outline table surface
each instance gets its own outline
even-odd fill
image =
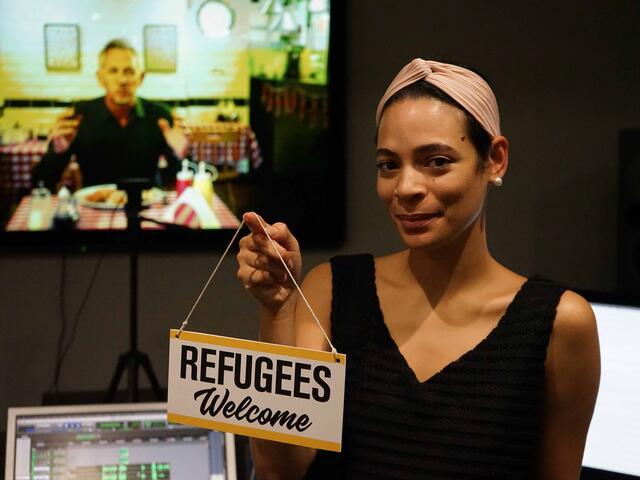
[[[121,230],[126,229],[126,217],[123,209],[96,209],[78,204],[79,220],[75,229],[82,230],[101,230],[112,229]],[[238,219],[218,196],[214,194],[212,205],[212,209],[220,224],[220,229],[237,228],[240,224]],[[23,231],[27,230],[30,200],[31,196],[24,196],[6,227],[6,231]],[[141,216],[164,222],[164,214],[176,197],[176,192],[167,192],[166,203],[153,205],[141,212]],[[142,221],[142,229],[163,229],[163,225]],[[54,210],[57,204],[57,198],[53,195],[52,200]]]

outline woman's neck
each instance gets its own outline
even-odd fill
[[[451,242],[443,246],[420,249],[412,249],[407,252],[407,263],[410,274],[418,281],[424,291],[440,297],[446,293],[458,292],[485,283],[488,277],[500,266],[492,257],[488,249],[483,219],[478,219],[469,229]]]

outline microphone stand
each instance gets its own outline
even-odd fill
[[[119,384],[126,369],[127,372],[127,401],[134,402],[139,402],[139,382],[138,371],[140,367],[144,370],[151,385],[156,400],[162,401],[164,396],[154,372],[148,355],[138,350],[138,270],[139,240],[141,228],[141,219],[139,215],[143,208],[142,203],[142,190],[151,187],[151,180],[144,178],[129,178],[118,182],[118,188],[126,191],[128,200],[125,206],[125,211],[127,219],[127,229],[129,240],[130,259],[129,263],[130,283],[129,313],[130,319],[129,350],[119,356],[117,365],[105,398],[106,402],[111,403],[114,399]]]

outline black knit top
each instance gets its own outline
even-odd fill
[[[333,342],[339,352],[347,354],[346,388],[343,433],[343,451],[339,454],[319,451],[305,478],[392,479],[524,479],[533,477],[539,432],[546,351],[559,299],[565,288],[537,276],[528,278],[493,331],[474,348],[424,382],[419,382],[392,339],[384,321],[376,292],[374,260],[370,255],[336,257],[331,260],[333,280],[331,323]]]

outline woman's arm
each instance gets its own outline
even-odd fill
[[[598,391],[600,375],[600,356],[596,321],[592,309],[585,299],[573,292],[568,291],[563,294],[559,303],[545,363],[545,382],[543,428],[540,452],[539,473],[538,478],[546,480],[579,480],[586,437],[593,412]]]
[[[321,331],[289,278],[271,244],[262,233],[262,228],[252,214],[245,214],[244,218],[252,233],[240,241],[239,264],[238,276],[248,290],[260,303],[260,340],[272,343],[300,346],[306,348],[327,349],[326,341]],[[250,443],[255,467],[258,479],[299,479],[303,477],[316,455],[315,449],[258,439],[251,439]],[[331,273],[327,264],[314,269],[306,276],[301,288],[325,330],[329,333],[331,296]],[[266,227],[295,277],[300,276],[301,260],[297,242],[283,223]]]
[[[251,439],[250,443],[258,480],[267,479],[282,480],[287,479],[296,480],[302,478],[317,455],[315,449],[257,439]],[[331,297],[331,279],[330,268],[328,264],[324,264],[315,268],[307,274],[301,288],[325,330],[330,335],[329,324]],[[295,345],[300,347],[327,350],[328,346],[325,339],[303,300],[296,294],[293,329]],[[267,335],[267,326],[263,323],[261,327],[261,340]]]

